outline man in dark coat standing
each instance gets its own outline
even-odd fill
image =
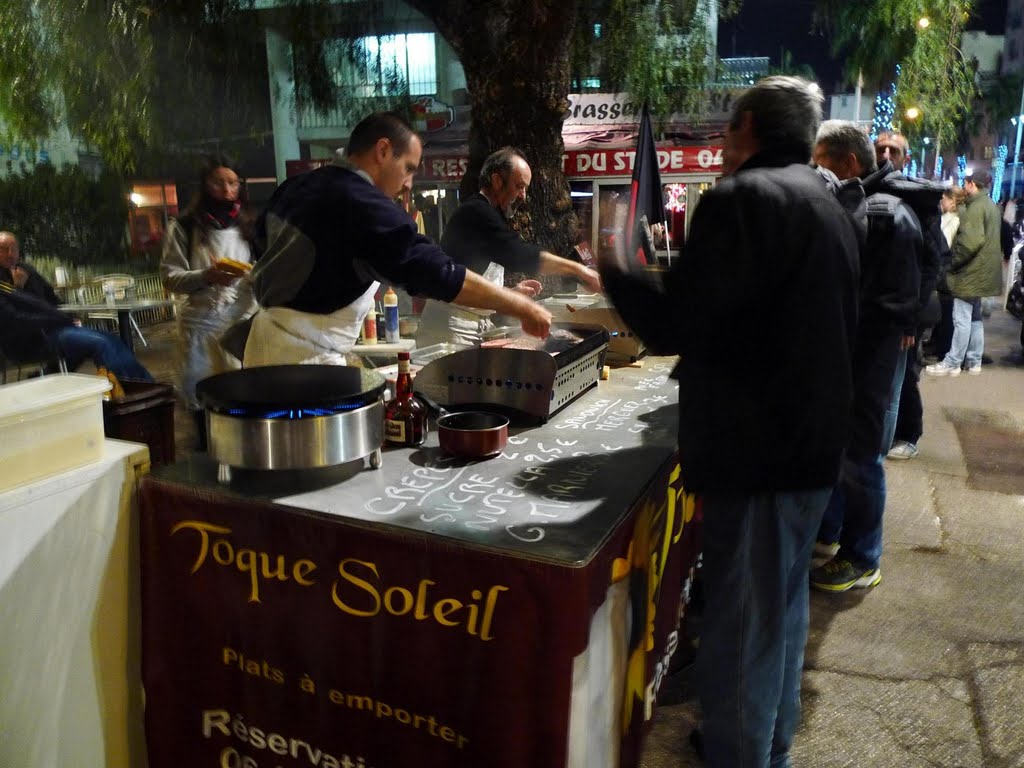
[[[907,347],[913,343],[920,303],[924,243],[920,223],[912,208],[897,196],[896,181],[905,179],[887,162],[878,170],[874,149],[866,133],[853,122],[828,121],[820,128],[814,154],[815,163],[832,171],[841,180],[861,178],[866,194],[867,236],[861,255],[860,310],[854,357],[854,406],[850,437],[842,465],[841,478],[827,508],[818,537],[816,555],[835,558],[810,572],[810,586],[832,593],[875,586],[881,582],[882,522],[886,499],[884,458],[891,442],[896,415],[888,410],[899,403],[898,387],[903,383]]]
[[[770,76],[740,96],[725,135],[722,180],[702,197],[680,257],[659,286],[609,263],[601,265],[605,287],[625,320],[653,349],[681,355],[674,374],[679,381],[679,451],[683,482],[703,503],[705,612],[697,665],[707,764],[713,768],[785,767],[800,711],[800,681],[808,624],[808,568],[819,524],[837,476],[849,429],[852,388],[851,358],[857,318],[858,238],[853,218],[839,205],[825,178],[808,165],[821,116],[822,92],[800,78]],[[735,355],[736,338],[748,339],[751,353],[740,360]]]

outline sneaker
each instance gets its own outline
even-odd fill
[[[970,375],[980,375],[982,370],[981,364],[970,366],[970,367],[966,368],[966,372]]]
[[[932,376],[946,376],[955,377],[960,375],[960,369],[952,366],[947,366],[940,362],[926,367],[925,369],[925,373]]]
[[[870,588],[880,583],[881,579],[880,568],[864,569],[854,566],[849,560],[839,559],[830,562],[810,572],[810,585],[816,589],[832,592],[843,592],[853,588]]]
[[[840,546],[838,542],[829,543],[818,541],[815,544],[810,563],[810,568],[813,570],[822,566],[833,558],[838,553]]]
[[[897,441],[887,454],[887,459],[900,460],[907,460],[918,456],[918,450],[915,444],[905,441]]]

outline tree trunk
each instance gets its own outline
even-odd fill
[[[464,195],[478,191],[478,176],[484,160],[494,150],[510,144],[523,151],[532,169],[532,178],[525,211],[514,223],[524,237],[559,255],[572,256],[577,224],[562,166],[562,124],[568,107],[570,47],[577,9],[573,0],[498,0],[489,3],[476,0],[412,0],[411,4],[430,17],[459,56],[465,72],[471,108],[468,168],[460,189]]]

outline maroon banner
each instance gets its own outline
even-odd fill
[[[636,151],[632,149],[602,149],[571,151],[563,154],[563,171],[567,178],[580,178],[614,176],[633,176]],[[698,173],[720,174],[722,161],[722,146],[677,146],[657,148],[658,168],[661,174]]]
[[[563,154],[563,171],[567,178],[616,177],[632,177],[635,158],[635,148],[623,149],[594,149],[569,151]],[[710,145],[661,147],[657,149],[658,165],[661,174],[700,173],[720,174],[722,162],[722,147]],[[417,180],[459,181],[465,174],[468,164],[468,157],[464,155],[434,155],[424,157],[417,175]]]
[[[143,679],[146,691],[147,744],[151,768],[342,766],[346,768],[404,768],[417,765],[504,768],[563,766],[591,740],[605,738],[585,715],[595,688],[578,669],[595,667],[592,636],[621,634],[627,655],[599,682],[601,695],[616,696],[612,737],[622,765],[637,765],[643,735],[662,676],[678,640],[682,587],[697,554],[693,505],[678,487],[678,467],[665,468],[588,564],[567,564],[479,549],[468,543],[245,499],[151,477],[142,486]],[[614,595],[629,595],[616,610]]]

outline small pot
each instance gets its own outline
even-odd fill
[[[509,419],[498,414],[483,412],[458,412],[442,415],[436,420],[441,450],[446,453],[464,458],[484,458],[498,455],[507,446]]]

